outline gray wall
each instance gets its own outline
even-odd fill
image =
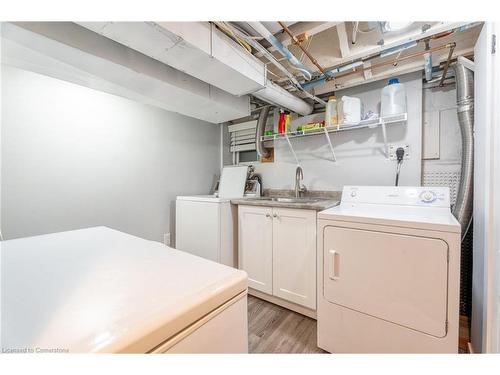
[[[104,225],[148,239],[163,241],[163,233],[173,232],[175,196],[181,194],[207,194],[220,165],[220,127],[215,125],[38,74],[2,65],[2,121],[1,158],[2,162],[1,213],[3,235],[8,239],[98,225]]]
[[[304,183],[309,190],[341,190],[344,185],[394,185],[396,163],[387,159],[384,153],[384,146],[381,127],[371,129],[364,129],[332,134],[331,136],[338,162],[333,162],[325,136],[316,136],[297,139],[291,139],[304,171]],[[421,185],[422,115],[422,76],[420,72],[400,76],[400,81],[406,84],[408,107],[408,123],[387,125],[387,132],[389,143],[399,144],[410,143],[411,159],[405,161],[402,167],[400,185]],[[262,174],[264,188],[293,188],[296,164],[285,141],[281,140],[275,143],[275,163],[256,163],[256,171]],[[380,91],[386,84],[384,80],[340,91],[336,94],[339,98],[344,95],[361,97],[366,111],[370,110],[379,113]]]

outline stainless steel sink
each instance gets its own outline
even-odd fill
[[[284,207],[300,209],[321,210],[337,205],[339,202],[330,198],[316,197],[303,197],[297,198],[293,197],[273,197],[266,196],[262,197],[252,197],[254,198],[247,197],[240,199],[231,200],[232,204],[251,205],[270,207]]]
[[[291,203],[313,203],[321,201],[326,199],[316,198],[304,198],[284,197],[263,197],[262,200],[267,200],[276,202]]]

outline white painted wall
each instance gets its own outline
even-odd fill
[[[220,127],[205,122],[52,78],[2,65],[2,184],[1,188],[2,200],[1,212],[3,234],[7,239],[99,225],[104,225],[148,239],[162,241],[164,233],[173,232],[174,202],[178,194],[207,194],[213,183],[214,175],[219,172],[220,154]]]
[[[306,137],[292,140],[294,146],[304,171],[304,183],[309,190],[341,190],[344,185],[394,185],[396,162],[388,160],[385,156],[381,127],[373,129],[364,129],[332,134],[331,136],[338,162],[333,162],[325,136]],[[399,77],[406,86],[408,106],[408,121],[406,125],[396,124],[386,126],[389,143],[399,144],[410,143],[411,158],[403,163],[400,179],[400,185],[421,185],[422,116],[422,76],[420,71]],[[265,188],[293,189],[296,164],[285,140],[275,142],[275,163],[256,163],[256,171],[262,175]],[[366,111],[370,110],[379,113],[380,99],[380,91],[386,84],[385,80],[340,91],[336,94],[339,98],[344,95],[361,97]]]

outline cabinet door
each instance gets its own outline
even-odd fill
[[[272,209],[267,207],[247,206],[240,205],[238,209],[239,247],[239,268],[247,272],[249,281],[248,282],[249,287],[272,295],[272,239],[273,235],[272,230]]]
[[[286,209],[279,209],[275,208],[273,212],[273,295],[312,309],[316,309],[316,212],[308,210]]]

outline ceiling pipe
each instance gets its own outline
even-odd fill
[[[224,24],[224,26],[237,36],[243,39],[258,51],[262,53],[265,57],[289,79],[294,87],[298,90],[302,92],[306,97],[311,99],[323,106],[326,106],[326,102],[320,98],[316,96],[311,94],[305,90],[299,81],[294,77],[292,73],[287,70],[274,56],[274,55],[259,43],[252,38],[246,35],[237,29],[228,24]],[[222,22],[213,22],[218,26]]]
[[[359,22],[357,21],[355,22],[353,22],[352,40],[352,42],[353,46],[356,43],[358,30],[359,26]]]
[[[427,50],[414,53],[395,59],[387,61],[382,62],[377,64],[371,64],[368,68],[360,65],[359,70],[357,67],[350,71],[340,74],[334,76],[335,79],[342,78],[353,74],[365,72],[363,71],[368,70],[379,68],[387,65],[391,65],[395,63],[421,56],[427,53],[435,52],[444,49],[455,48],[456,44],[457,43],[453,42],[436,47]],[[304,84],[303,87],[307,89],[320,85],[326,82],[328,78],[324,77]]]
[[[452,46],[449,51],[448,57],[445,65],[443,71],[443,73],[440,80],[439,85],[439,86],[443,87],[443,83],[446,77],[452,56],[455,46]]]
[[[397,53],[399,54],[405,50],[408,49],[418,46],[416,41],[412,41],[392,48],[387,49],[380,53],[379,57],[386,57]]]
[[[455,26],[451,29],[432,35],[426,35],[425,37],[421,37],[414,35],[405,40],[414,40],[415,42],[419,42],[428,38],[435,39],[445,36],[449,35],[456,32],[463,32],[473,27],[475,27],[481,24],[480,22],[471,22],[471,23],[460,25],[462,26]],[[316,79],[307,83],[303,84],[304,89],[309,89],[325,83],[328,80],[322,75]],[[381,23],[375,21],[376,27],[371,29],[363,31],[358,27],[358,33],[364,33],[371,32],[378,29]],[[364,61],[374,58],[378,57],[383,51],[378,52],[374,52],[369,59],[365,59]],[[337,68],[333,67],[329,67],[325,71],[335,73]],[[363,57],[358,56],[353,60],[359,61]],[[426,29],[421,31],[425,34],[429,32]],[[334,76],[333,78],[338,78],[338,76]],[[432,52],[434,49],[431,49]],[[404,42],[401,43],[405,44]]]
[[[276,106],[285,108],[293,112],[295,112],[304,116],[312,113],[314,107],[303,100],[304,99],[299,98],[281,87],[268,80],[264,89],[258,91],[253,93],[254,96],[268,103],[274,104]]]
[[[323,75],[328,75],[324,68],[320,65],[317,61],[302,45],[289,29],[283,22],[279,21],[278,22],[285,32],[290,36],[292,40],[304,53],[315,66],[320,70]]]
[[[304,76],[309,81],[312,77],[312,72],[291,53],[267,28],[259,22],[248,22],[249,25],[258,33],[270,43],[293,65],[295,69],[299,70]]]
[[[411,54],[389,61],[385,61],[377,64],[373,64],[368,68],[362,67],[353,71],[344,73],[337,76],[334,78],[341,78],[353,74],[357,73],[362,72],[369,69],[375,69],[384,66],[388,65],[392,65],[395,61],[399,61],[398,62],[414,58],[422,55],[428,52],[433,52],[454,47],[456,46],[456,42],[446,44],[436,47],[432,48],[427,51],[422,51]]]
[[[428,81],[432,80],[432,65],[433,67],[432,60],[432,54],[430,50],[430,48],[429,39],[426,39],[425,42],[424,64],[425,80]]]

